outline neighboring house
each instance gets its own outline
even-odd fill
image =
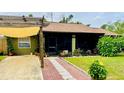
[[[57,23],[50,23],[40,29],[40,21],[39,23],[40,18],[26,18],[26,23],[25,20],[24,21],[22,17],[7,17],[3,16],[5,17],[0,17],[0,19],[3,19],[0,22],[0,34],[1,34],[7,37],[11,37],[12,43],[13,43],[14,51],[17,54],[27,54],[34,53],[39,47],[39,39],[38,35],[39,31],[41,31],[43,32],[44,40],[44,48],[46,53],[49,54],[56,54],[60,51],[64,50],[68,50],[70,52],[74,52],[75,49],[79,48],[85,50],[92,50],[97,47],[96,46],[98,40],[101,36],[105,35],[109,35],[113,36],[117,35],[117,34],[103,30],[103,29],[89,27],[82,24],[75,24]]]

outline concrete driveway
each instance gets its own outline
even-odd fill
[[[0,80],[41,80],[42,78],[42,72],[40,66],[40,62],[38,57],[33,55],[27,55],[23,56],[14,56],[8,57],[0,62]]]

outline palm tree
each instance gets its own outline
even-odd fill
[[[62,20],[58,21],[61,23],[68,23],[73,19],[73,15],[72,14],[67,17],[63,17]]]
[[[48,20],[44,17],[38,20],[42,23],[43,22],[48,22]]]
[[[106,30],[115,32],[120,34],[124,33],[124,22],[122,21],[116,21],[116,22],[109,24],[105,24],[101,26],[101,28],[106,29]]]
[[[109,31],[113,31],[114,30],[114,26],[111,24],[105,24],[100,27],[103,29],[105,29]]]
[[[73,16],[72,14],[68,16],[67,21],[68,22],[70,22],[72,20]]]
[[[63,17],[62,20],[59,21],[59,23],[70,23],[79,24],[83,24],[81,22],[77,21],[76,22],[72,21],[72,20],[74,16],[72,14],[67,17]]]

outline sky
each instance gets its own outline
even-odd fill
[[[74,16],[73,21],[78,21],[84,24],[91,24],[91,27],[99,27],[104,24],[109,23],[110,23],[120,20],[124,21],[124,12],[0,12],[0,15],[4,15],[17,16],[23,16],[21,15],[29,16],[27,15],[31,14],[35,17],[42,17],[44,15],[50,22],[52,19],[53,18],[53,21],[57,22],[62,19],[63,16],[67,16],[71,14]],[[53,16],[53,17],[51,17],[51,13]]]

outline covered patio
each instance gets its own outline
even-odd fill
[[[45,48],[45,52],[49,55],[57,55],[60,51],[67,50],[69,52],[73,53],[75,49],[76,49],[80,48],[79,49],[87,51],[88,50],[92,50],[96,48],[96,44],[97,44],[99,38],[105,35],[113,36],[113,35],[115,36],[116,34],[105,30],[103,29],[98,28],[94,28],[87,26],[83,24],[74,24],[58,23],[51,23],[47,26],[45,28],[44,26],[42,32],[43,30],[45,45],[44,43]]]
[[[71,53],[74,52],[75,49],[79,49],[87,51],[88,50],[92,50],[96,48],[96,44],[97,44],[99,38],[105,34],[101,34],[89,33],[91,34],[87,33],[44,33],[45,41],[45,50],[48,55],[55,55],[59,54],[60,51],[67,50]]]

